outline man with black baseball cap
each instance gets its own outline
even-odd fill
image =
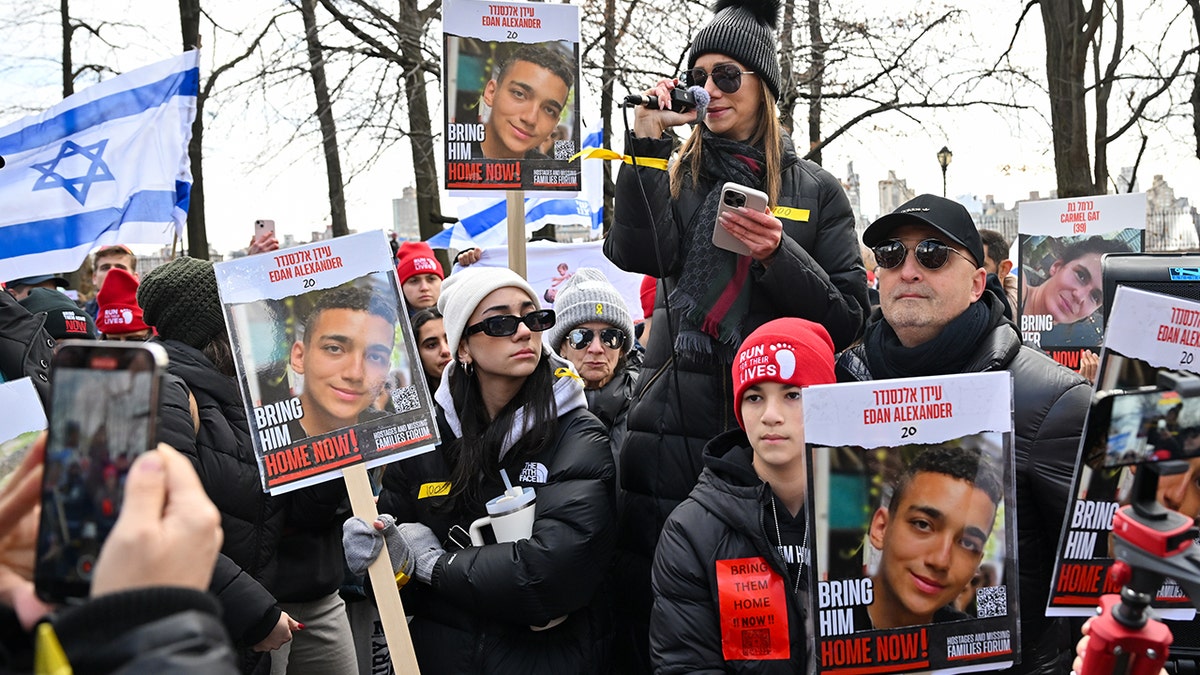
[[[1002,301],[987,287],[981,238],[966,208],[952,201],[925,193],[880,218],[863,233],[864,244],[872,248],[878,265],[880,308],[869,321],[861,342],[841,354],[836,365],[839,382],[1006,370],[1013,373],[1016,438],[1016,497],[1018,512],[1019,605],[1026,608],[1045,607],[1053,563],[1051,552],[1057,543],[1068,502],[1078,442],[1090,398],[1089,382],[1037,350],[1023,346],[1016,326],[1005,316]],[[1012,670],[1017,673],[1060,673],[1069,671],[1075,639],[1064,619],[1049,619],[1036,610],[1021,614],[1021,663]]]
[[[6,282],[5,287],[8,292],[19,301],[25,299],[34,288],[44,288],[52,290],[68,287],[68,282],[63,276],[55,274],[46,274],[20,278]]]

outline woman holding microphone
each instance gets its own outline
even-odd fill
[[[624,145],[630,162],[622,166],[617,182],[614,224],[603,246],[607,257],[622,269],[661,278],[654,318],[655,325],[628,422],[628,436],[621,453],[624,501],[618,547],[619,625],[633,626],[634,634],[616,644],[636,640],[639,653],[626,669],[647,663],[646,623],[649,612],[649,570],[660,530],[671,510],[690,493],[702,468],[701,451],[708,440],[737,426],[732,411],[731,367],[739,343],[764,322],[783,317],[799,317],[823,324],[839,351],[853,342],[861,332],[868,304],[866,280],[850,205],[837,179],[814,163],[801,159],[779,121],[775,103],[780,94],[779,54],[774,34],[779,12],[779,0],[717,0],[712,21],[694,35],[683,77],[661,80],[644,93],[659,100],[660,109],[636,108],[634,126]],[[766,193],[767,209],[736,208],[717,217],[725,184],[736,184]],[[704,87],[711,99],[705,111],[672,112],[669,108],[671,90],[687,86]],[[713,245],[714,227],[745,245],[748,254],[733,253]],[[691,135],[677,151],[666,130],[694,122]]]

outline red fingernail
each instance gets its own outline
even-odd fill
[[[304,630],[305,628],[305,624],[301,623],[298,623],[297,628],[299,630]]]

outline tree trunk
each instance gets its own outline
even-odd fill
[[[811,60],[808,82],[810,96],[808,116],[808,130],[810,146],[809,159],[818,164],[822,163],[820,146],[821,141],[822,89],[824,71],[826,46],[821,31],[820,0],[808,0],[808,18]]]
[[[1096,0],[1088,12],[1078,0],[1054,0],[1039,2],[1045,30],[1047,74],[1058,193],[1059,198],[1093,195],[1097,190],[1090,169],[1085,101],[1085,74],[1089,47],[1100,16],[1100,3]]]
[[[300,7],[305,30],[308,57],[316,102],[316,111],[322,135],[322,145],[326,164],[331,218],[331,229],[334,237],[349,235],[336,130],[324,67],[324,60],[321,46],[319,42],[315,15],[314,0],[301,0]]]
[[[1200,68],[1197,69],[1193,76],[1193,86],[1190,100],[1193,114],[1193,131],[1196,143],[1195,156],[1200,160]],[[1200,0],[1187,0],[1187,4],[1191,9],[1196,35],[1200,39]]]
[[[612,133],[613,93],[616,77],[616,50],[618,38],[616,27],[616,0],[605,0],[604,27],[605,32],[603,52],[603,63],[601,95],[602,148],[612,149]],[[611,162],[603,161],[603,232],[607,235],[612,223],[615,188],[613,179]]]
[[[795,77],[793,60],[795,20],[794,14],[795,8],[795,0],[785,0],[782,15],[782,26],[779,34],[780,40],[781,94],[778,104],[780,125],[790,134],[794,129],[794,111],[798,96],[798,84]]]
[[[187,221],[187,245],[188,253],[191,257],[208,260],[209,254],[204,214],[204,197],[202,164],[203,108],[206,98],[205,92],[202,88],[197,97],[195,118],[192,129],[192,137],[188,147],[193,182],[191,190]],[[199,28],[200,16],[200,0],[179,0],[183,47],[185,51],[200,46]]]
[[[423,240],[442,232],[444,220],[441,213],[438,168],[434,151],[434,143],[426,83],[423,71],[417,66],[405,70],[404,83],[409,113],[409,139],[413,161],[420,233]],[[401,54],[410,64],[422,64],[426,59],[420,50],[420,38],[399,40]],[[399,17],[402,22],[412,22],[411,29],[419,33],[422,24],[414,18],[420,16],[416,0],[401,0]]]
[[[69,12],[69,0],[60,0],[60,15],[62,35],[62,81],[63,99],[74,93],[73,84],[73,72],[71,43],[73,30],[70,25]]]

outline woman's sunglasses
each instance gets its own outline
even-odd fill
[[[921,241],[912,249],[917,262],[926,269],[935,270],[945,265],[952,253],[975,265],[968,257],[942,241],[932,238]],[[882,242],[872,248],[878,266],[885,269],[890,269],[898,267],[903,264],[909,250],[904,243],[898,240],[893,239]]]
[[[490,317],[468,327],[466,332],[468,336],[480,332],[493,337],[507,337],[516,333],[519,324],[524,323],[532,332],[539,332],[547,330],[555,325],[556,319],[554,309],[545,309],[531,312],[521,317],[513,315],[502,315]]]
[[[567,334],[566,339],[569,346],[576,350],[585,350],[591,345],[596,334],[595,330],[583,328],[576,328]],[[626,333],[622,330],[615,328],[607,328],[599,331],[600,342],[604,347],[615,350],[620,348],[624,345],[626,338]]]
[[[720,64],[713,67],[712,72],[707,72],[701,68],[693,68],[684,72],[682,79],[688,87],[695,86],[704,87],[710,75],[717,87],[726,94],[732,94],[738,91],[742,83],[742,76],[753,74],[753,71],[742,71],[734,64]]]

